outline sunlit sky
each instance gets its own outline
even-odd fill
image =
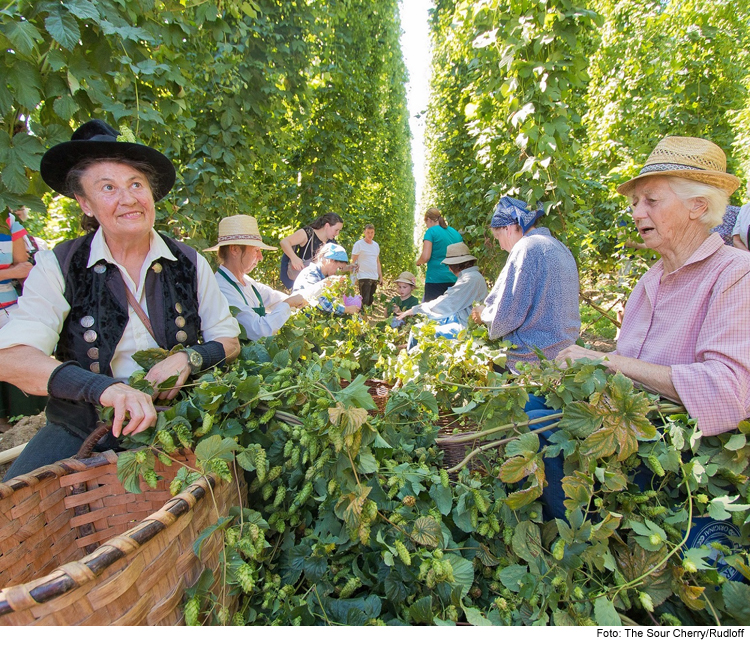
[[[430,44],[428,25],[428,10],[432,5],[432,0],[401,0],[401,13],[402,33],[401,44],[409,76],[407,87],[408,108],[410,115],[410,125],[412,133],[412,155],[416,185],[416,195],[417,205],[415,211],[416,224],[420,226],[424,208],[420,205],[424,184],[425,163],[424,134],[425,121],[424,114],[427,108],[429,96]]]

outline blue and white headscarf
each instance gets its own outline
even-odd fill
[[[537,203],[537,211],[530,210],[526,202],[507,196],[503,196],[496,206],[491,223],[492,228],[504,227],[515,224],[519,224],[524,235],[544,213],[541,201]]]

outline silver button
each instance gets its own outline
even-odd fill
[[[84,340],[88,343],[92,343],[96,340],[98,336],[96,332],[93,330],[87,330],[84,334],[83,336]]]
[[[96,347],[92,347],[87,350],[87,356],[91,359],[98,359],[99,357],[99,349]]]
[[[185,331],[179,330],[176,334],[176,339],[181,343],[185,342],[187,339],[187,335]]]
[[[186,321],[184,317],[183,316],[179,316],[175,319],[175,323],[177,327],[181,329],[186,325]]]
[[[107,267],[105,264],[100,263],[95,265],[93,269],[95,273],[100,274],[106,273]]]
[[[90,366],[90,371],[94,373],[99,374],[100,372],[100,366],[99,362],[93,362]]]
[[[93,326],[95,322],[93,316],[88,315],[81,318],[80,323],[82,327],[87,329]]]

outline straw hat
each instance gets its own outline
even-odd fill
[[[43,179],[53,190],[69,197],[75,197],[66,183],[68,172],[82,160],[98,160],[110,158],[114,156],[123,156],[132,160],[149,164],[156,172],[155,186],[152,190],[154,201],[158,201],[168,194],[175,182],[175,168],[167,157],[158,151],[145,145],[118,140],[120,133],[102,120],[97,119],[86,122],[74,131],[70,140],[54,146],[43,155],[40,164],[40,172]]]
[[[414,275],[410,272],[404,270],[395,281],[397,283],[404,283],[412,285],[414,287],[416,287],[416,279]]]
[[[460,242],[449,245],[446,250],[446,258],[442,260],[442,263],[449,265],[458,264],[472,260],[477,261],[476,257],[472,255],[467,245],[463,242]]]
[[[277,250],[277,247],[264,244],[260,235],[259,229],[255,218],[248,215],[241,214],[223,218],[219,224],[217,245],[206,249],[203,251],[217,251],[221,245],[246,245],[266,250]]]
[[[726,157],[721,148],[711,141],[699,138],[670,136],[661,140],[649,156],[639,175],[619,186],[616,191],[623,195],[630,195],[637,180],[653,176],[672,176],[695,180],[722,189],[730,196],[741,184],[738,178],[726,172]]]

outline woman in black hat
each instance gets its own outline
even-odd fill
[[[137,351],[158,347],[170,350],[179,344],[186,348],[155,365],[145,376],[157,390],[153,399],[173,399],[190,375],[237,356],[239,329],[205,259],[190,248],[154,231],[155,202],[164,197],[175,182],[175,169],[167,157],[148,146],[116,140],[119,133],[99,119],[83,124],[68,141],[47,150],[39,166],[43,178],[53,190],[76,199],[84,212],[87,235],[38,254],[17,311],[0,334],[0,377],[32,395],[48,395],[47,424],[31,441],[8,472],[6,479],[74,454],[97,421],[96,405],[115,408],[111,434],[101,442],[101,449],[117,447],[114,438],[143,431],[155,423],[156,415],[151,396],[123,384],[138,367],[131,357]],[[157,388],[172,377],[178,381],[167,389]]]

